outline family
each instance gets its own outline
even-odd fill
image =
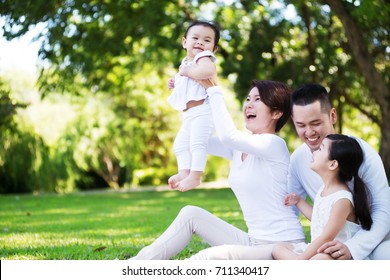
[[[219,37],[219,29],[214,23],[206,21],[195,21],[190,25],[182,39],[182,44],[186,51],[186,57],[182,62],[177,75],[167,85],[173,91],[168,101],[174,108],[182,112],[183,123],[174,143],[174,150],[178,164],[178,172],[167,180],[170,187],[184,192],[200,185],[208,153],[231,160],[228,182],[240,205],[247,228],[246,232],[226,222],[204,209],[194,206],[184,206],[169,227],[152,244],[142,249],[132,260],[156,259],[163,260],[173,257],[186,247],[195,233],[211,246],[188,258],[193,260],[220,259],[250,260],[263,259],[333,259],[337,260],[364,259],[390,259],[390,190],[382,161],[377,152],[362,139],[334,133],[334,125],[337,119],[336,110],[331,105],[326,88],[317,84],[307,84],[293,91],[284,83],[269,80],[253,81],[243,106],[245,126],[249,133],[237,129],[226,107],[223,94],[216,77],[215,58]],[[285,140],[277,134],[291,117],[302,144],[290,156]],[[311,220],[311,242],[306,244],[302,227],[298,218],[300,212]],[[313,205],[306,203],[307,196],[311,198]]]

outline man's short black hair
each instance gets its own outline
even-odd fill
[[[332,107],[327,90],[322,86],[318,84],[305,84],[293,92],[291,97],[292,101],[292,106],[296,105],[303,106],[311,104],[319,101],[321,105],[321,109],[323,113],[328,113]]]

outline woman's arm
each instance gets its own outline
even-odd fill
[[[209,138],[207,148],[207,152],[208,154],[216,156],[225,158],[231,160],[232,160],[233,156],[233,150],[230,149],[224,145],[222,143],[218,137],[217,136],[213,136]]]

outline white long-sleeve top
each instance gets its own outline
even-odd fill
[[[251,238],[277,242],[304,239],[303,229],[292,208],[284,205],[283,200],[287,192],[287,175],[290,155],[284,140],[275,134],[250,134],[237,130],[225,105],[223,96],[219,87],[212,87],[207,90],[209,97],[213,118],[217,133],[219,137],[212,137],[209,142],[208,149],[209,153],[231,159],[231,166],[228,181],[240,205],[248,229],[248,233]],[[246,159],[242,161],[242,153],[247,153]]]
[[[383,239],[390,230],[390,190],[381,158],[375,150],[367,143],[361,139],[357,138],[364,154],[364,159],[358,173],[366,184],[372,196],[371,211],[373,222],[370,232],[362,229],[355,234],[352,238],[345,242],[345,243],[354,259],[365,259]],[[295,150],[291,157],[289,176],[289,192],[293,192],[298,194],[302,197],[306,197],[307,194],[312,200],[320,188],[323,184],[321,177],[310,168],[310,163],[312,159],[312,154],[307,144],[303,144]],[[354,190],[349,183],[350,189]]]

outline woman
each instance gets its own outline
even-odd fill
[[[229,183],[239,202],[249,232],[243,231],[227,223],[203,209],[193,206],[187,206],[182,209],[174,221],[168,228],[155,242],[141,250],[134,259],[168,259],[184,249],[191,239],[193,234],[197,234],[213,247],[203,250],[190,258],[194,259],[272,259],[271,253],[274,244],[282,242],[298,243],[304,241],[304,236],[302,228],[291,207],[286,207],[282,202],[284,197],[287,193],[287,176],[289,161],[289,152],[284,140],[276,135],[290,117],[290,88],[283,83],[272,81],[253,81],[251,89],[243,106],[246,127],[251,134],[237,130],[227,110],[221,90],[216,84],[214,79],[198,81],[207,89],[214,122],[218,136],[210,139],[208,147],[209,153],[227,158],[232,161],[229,176]]]

